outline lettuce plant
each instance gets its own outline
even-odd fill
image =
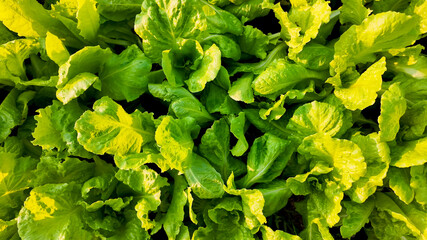
[[[424,45],[427,32],[427,0],[351,0],[332,1],[318,0],[57,0],[0,0],[0,239],[194,239],[330,240],[335,239],[427,239],[427,58]]]

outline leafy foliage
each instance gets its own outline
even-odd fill
[[[339,1],[309,0],[274,1],[269,0],[0,0],[0,239],[137,239],[222,239],[305,240],[360,239],[427,239],[427,57],[424,44],[427,31],[427,4],[425,0],[343,0]]]

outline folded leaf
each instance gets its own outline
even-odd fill
[[[361,150],[356,144],[348,140],[333,138],[325,134],[316,134],[304,139],[302,143],[298,148],[298,152],[306,157],[306,158],[318,161],[323,161],[333,167],[333,170],[330,174],[330,180],[338,183],[342,189],[340,190],[348,190],[352,185],[352,183],[356,181],[366,173],[366,162]]]
[[[427,234],[427,218],[424,210],[417,205],[413,203],[407,205],[402,202],[395,196],[391,193],[381,193],[380,192],[376,193],[376,199],[375,203],[376,209],[372,214],[370,219],[376,236],[381,239],[387,238],[388,239],[398,239],[403,236],[409,239],[425,239]]]
[[[366,136],[357,133],[351,137],[351,140],[359,146],[365,159],[367,166],[366,172],[360,179],[353,183],[353,186],[345,193],[355,202],[360,203],[365,202],[366,199],[373,194],[374,194],[378,187],[383,186],[383,180],[386,176],[387,172],[389,168],[390,158],[390,151],[388,145],[380,140],[378,134],[372,133]]]
[[[211,166],[207,160],[197,154],[193,154],[191,158],[188,163],[188,166],[184,170],[184,174],[190,187],[191,187],[191,191],[195,193],[199,198],[206,199],[220,198],[224,194],[224,190],[223,188],[224,184],[220,174]]]
[[[267,220],[263,214],[264,200],[262,193],[258,190],[254,189],[236,189],[234,182],[234,176],[232,173],[227,181],[227,185],[223,189],[229,194],[241,197],[242,201],[243,208],[243,212],[245,217],[245,227],[249,228],[253,233],[258,231],[262,224],[266,223]]]
[[[354,66],[359,63],[364,63],[376,61],[375,53],[391,49],[402,48],[412,44],[416,40],[419,33],[418,26],[418,20],[415,18],[402,13],[394,12],[390,11],[369,16],[363,21],[361,25],[353,25],[345,32],[341,36],[335,45],[335,52],[334,59],[331,63],[331,73],[334,75],[344,72],[348,68]]]
[[[251,86],[253,79],[253,74],[249,73],[245,73],[244,75],[232,83],[231,87],[228,91],[229,96],[234,100],[237,101],[241,101],[246,103],[250,103],[254,102],[254,98],[253,93]]]
[[[278,95],[283,94],[290,90],[297,84],[301,82],[306,81],[309,79],[317,79],[324,80],[326,77],[325,73],[312,71],[305,68],[301,65],[292,63],[284,59],[279,59],[274,61],[253,81],[252,86],[256,94],[265,96],[269,96],[273,98],[277,97]]]
[[[422,138],[415,141],[411,141],[405,142],[401,145],[391,147],[391,165],[396,167],[403,168],[414,166],[422,165],[427,162],[427,146],[426,148],[427,142],[427,138]]]
[[[125,50],[119,55],[114,55],[106,60],[99,74],[102,84],[102,93],[117,101],[121,100],[132,101],[136,99],[148,89],[148,78],[147,76],[151,69],[151,62],[136,45],[132,45]]]
[[[58,100],[60,100],[63,104],[67,104],[68,103],[72,100],[78,97],[82,94],[91,86],[93,86],[99,90],[101,84],[98,77],[99,76],[97,76],[91,73],[86,72],[78,74],[71,79],[64,85],[62,87],[58,87],[58,89],[56,93]]]
[[[246,175],[236,183],[243,188],[250,188],[253,184],[258,183],[269,182],[280,175],[290,158],[294,150],[289,141],[280,138],[268,133],[256,139],[255,140],[248,155],[247,164],[247,175]]]
[[[410,169],[407,168],[401,169],[394,167],[390,167],[388,174],[389,186],[399,198],[399,199],[407,204],[411,203],[414,198],[415,193],[414,192],[410,185],[410,180],[411,178],[410,173]]]
[[[364,6],[364,2],[360,0],[344,0],[341,9],[340,8],[341,13],[339,17],[341,24],[349,23],[357,25],[360,25],[363,21],[372,11]]]
[[[355,82],[348,87],[344,87],[336,86],[334,94],[340,99],[347,108],[353,111],[357,109],[362,110],[371,105],[374,104],[375,100],[377,97],[377,92],[381,89],[382,81],[382,76],[386,70],[385,64],[386,66],[385,58],[383,57],[375,63],[370,66],[365,72],[360,75]]]
[[[216,77],[221,66],[221,52],[217,46],[214,43],[210,48],[205,51],[203,58],[198,69],[191,74],[189,80],[185,81],[188,86],[189,92],[199,92],[204,89],[207,82],[213,81]]]
[[[399,122],[400,118],[405,114],[406,108],[406,100],[403,96],[403,94],[398,84],[392,84],[386,92],[382,95],[381,100],[381,114],[378,119],[379,126],[380,130],[379,134],[382,141],[390,141],[394,140],[398,132],[400,127]]]
[[[100,25],[100,19],[99,14],[96,7],[96,0],[78,0],[78,8],[76,17],[78,21],[77,27],[80,31],[80,35],[86,39],[90,41],[94,41],[96,39],[98,30]]]
[[[116,178],[120,181],[127,185],[133,190],[137,192],[138,201],[135,206],[135,211],[136,209],[138,219],[141,221],[141,227],[146,230],[152,229],[156,225],[149,215],[150,212],[156,211],[159,206],[161,202],[160,198],[162,193],[161,188],[169,185],[166,178],[162,177],[157,173],[153,170],[145,166],[144,166],[139,169],[133,170],[119,170],[116,174]]]

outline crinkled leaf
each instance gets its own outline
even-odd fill
[[[194,144],[193,140],[191,136],[191,131],[186,123],[185,119],[183,120],[178,120],[173,118],[167,115],[161,122],[157,129],[155,133],[155,139],[157,144],[160,148],[160,151],[163,157],[168,160],[169,167],[176,169],[182,173],[184,168],[188,165],[191,158]]]
[[[344,126],[344,122],[347,120],[342,112],[335,106],[331,104],[314,101],[313,102],[305,104],[296,109],[286,128],[288,131],[292,131],[294,137],[300,140],[300,141],[306,137],[318,133],[323,133],[332,137],[339,133]]]
[[[262,224],[266,223],[266,219],[264,215],[263,216],[264,199],[261,191],[254,189],[236,189],[234,182],[234,177],[233,172],[227,181],[227,185],[223,189],[230,195],[240,196],[242,200],[243,210],[245,217],[245,227],[249,228],[253,232],[257,232]]]
[[[422,239],[426,237],[427,229],[427,218],[424,210],[421,209],[413,203],[407,205],[402,202],[395,196],[391,193],[382,193],[378,192],[376,195],[376,210],[371,214],[370,220],[376,235],[380,239],[399,239],[403,237],[410,239]]]
[[[368,69],[357,78],[354,83],[347,87],[336,86],[334,93],[342,102],[347,108],[354,111],[354,110],[358,109],[362,110],[370,105],[374,104],[375,100],[377,97],[377,92],[381,89],[382,81],[382,76],[386,69],[385,64],[386,66],[385,58],[383,57],[375,63],[371,65]]]
[[[402,13],[394,12],[389,12],[381,13],[370,16],[363,21],[361,25],[353,25],[345,32],[341,35],[339,40],[335,43],[335,52],[334,59],[331,63],[331,73],[342,73],[349,67],[354,66],[359,63],[373,62],[376,58],[374,54],[383,51],[390,49],[402,48],[412,44],[418,37],[419,32],[418,27],[418,20],[415,18]]]
[[[298,148],[299,153],[310,159],[316,159],[316,161],[323,161],[335,169],[330,174],[330,180],[335,181],[343,188],[340,190],[346,190],[350,188],[352,183],[356,181],[366,173],[366,162],[361,150],[356,144],[348,140],[342,139],[336,139],[324,134],[316,134],[304,139],[302,143]]]
[[[102,154],[106,153],[113,154],[124,154],[130,152],[140,152],[143,145],[154,140],[154,133],[155,129],[152,115],[146,112],[142,113],[137,110],[131,114],[126,113],[122,107],[111,99],[107,97],[103,97],[95,102],[93,106],[94,111],[86,111],[77,121],[75,127],[78,134],[78,141],[89,151],[98,154]]]
[[[392,84],[386,92],[382,95],[381,100],[381,114],[378,119],[379,126],[380,130],[379,134],[382,141],[390,141],[394,140],[399,130],[399,120],[404,114],[406,110],[406,100],[403,96],[403,94],[398,84]]]
[[[146,230],[152,229],[155,225],[154,220],[150,219],[149,213],[157,210],[161,203],[160,196],[161,198],[161,188],[168,185],[167,179],[162,177],[157,173],[153,170],[145,166],[139,169],[133,170],[119,170],[116,174],[116,178],[127,185],[139,194],[137,203],[135,206],[135,211],[136,209],[138,219],[141,221],[141,227]]]
[[[30,195],[26,200],[23,207],[20,212],[18,219],[18,231],[20,236],[25,239],[37,238],[41,239],[45,238],[52,239],[66,238],[87,239],[94,237],[92,232],[86,231],[87,227],[83,221],[84,210],[82,206],[78,205],[78,201],[80,201],[80,185],[73,183],[66,183],[62,184],[49,184],[35,188],[31,191]]]
[[[315,43],[308,43],[302,50],[302,51],[297,54],[295,61],[303,66],[308,69],[315,70],[325,70],[329,69],[329,64],[333,58],[334,52],[333,48],[323,45]]]
[[[383,185],[383,180],[386,176],[387,172],[389,168],[390,158],[390,151],[388,145],[380,140],[380,138],[377,133],[373,133],[366,136],[360,134],[356,134],[351,137],[351,141],[357,144],[362,151],[364,157],[367,165],[366,173],[358,180],[354,182],[352,188],[347,191],[346,194],[349,195],[352,200],[358,203],[362,203],[370,196],[376,192],[376,188]]]
[[[241,37],[240,35],[239,42],[241,51],[255,56],[261,59],[265,59],[267,55],[267,49],[269,41],[269,39],[267,35],[266,35],[260,30],[251,26],[252,25],[245,25],[243,33]]]

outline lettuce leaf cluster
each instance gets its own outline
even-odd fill
[[[340,1],[310,0],[273,1],[265,0],[0,0],[0,239],[222,239],[307,240],[359,238],[364,239],[427,239],[427,57],[424,45],[427,32],[427,4],[425,0],[403,1],[344,0]]]

